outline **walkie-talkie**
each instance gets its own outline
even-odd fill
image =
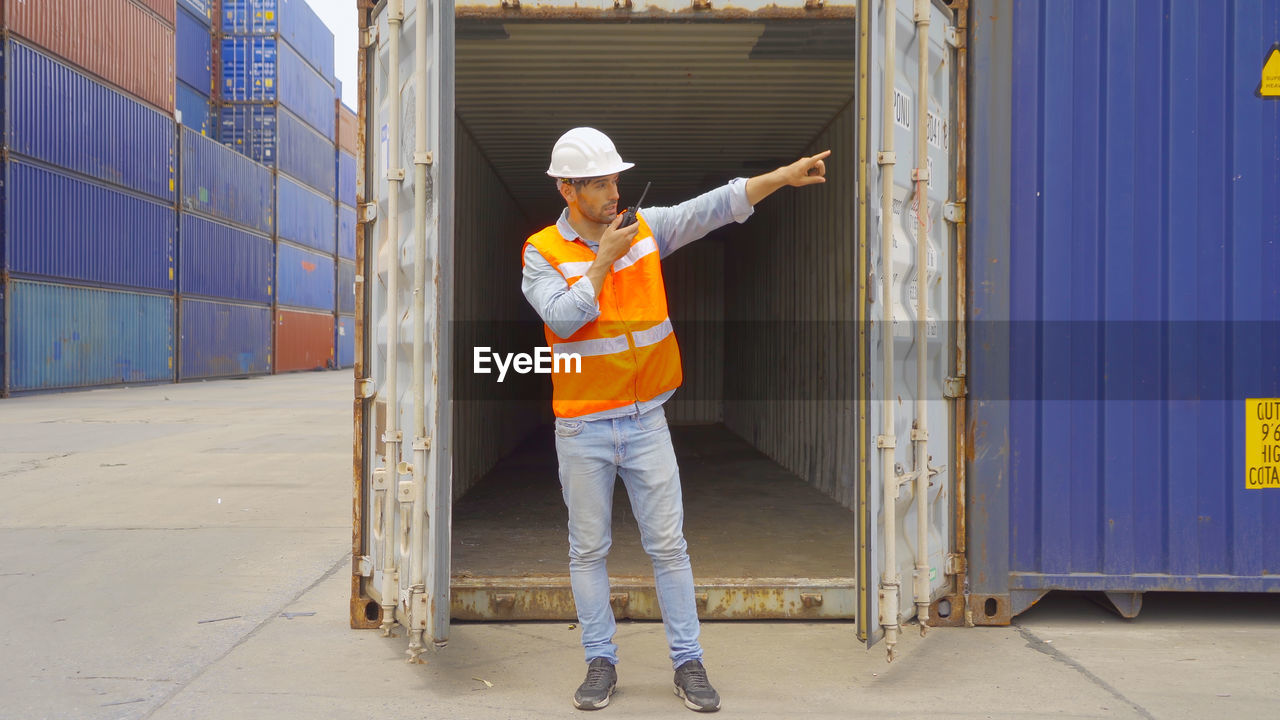
[[[637,214],[646,196],[651,183],[650,181],[646,186],[639,201],[634,209],[629,209],[624,211],[622,221],[618,227],[627,227],[638,222]]]

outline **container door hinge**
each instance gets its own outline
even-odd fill
[[[711,10],[711,4],[710,0],[691,0],[691,7],[695,10]]]
[[[377,26],[371,26],[366,28],[365,28],[360,37],[360,44],[362,49],[367,49],[377,44],[379,37]]]
[[[945,574],[949,576],[960,575],[965,574],[967,567],[965,555],[951,553],[947,557]]]
[[[804,6],[805,10],[819,10],[823,9],[824,5],[824,0],[805,0]]]
[[[967,397],[967,381],[965,376],[959,377],[949,377],[944,380],[944,397],[953,399]]]
[[[521,9],[521,0],[502,0],[502,8],[510,10],[517,10]]]
[[[966,47],[966,34],[964,29],[956,26],[947,26],[945,29],[945,39],[948,45],[958,49],[962,49]]]
[[[360,577],[372,577],[374,569],[371,556],[359,556],[354,558],[353,567],[353,574]]]
[[[360,206],[360,217],[361,221],[367,223],[375,221],[378,215],[377,206],[375,203],[367,203]]]
[[[357,380],[357,391],[359,399],[370,399],[376,396],[376,386],[372,378],[362,378]]]
[[[953,223],[966,223],[966,206],[964,202],[945,203],[943,216],[945,221]]]

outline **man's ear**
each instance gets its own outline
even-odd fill
[[[559,182],[558,185],[558,189],[562,197],[566,203],[572,203],[575,199],[572,183]]]

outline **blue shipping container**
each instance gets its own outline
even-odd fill
[[[311,308],[333,312],[335,305],[335,260],[331,257],[284,243],[277,243],[277,271],[276,282],[279,305],[301,308]]]
[[[181,330],[179,380],[264,374],[271,372],[272,313],[271,308],[183,298],[180,303],[180,324]]]
[[[221,101],[267,103],[276,102],[295,113],[329,140],[334,140],[336,117],[334,109],[335,94],[332,85],[303,60],[287,43],[279,43],[273,37],[239,36],[224,36],[221,43],[221,64],[220,71]]]
[[[340,203],[353,207],[357,204],[356,183],[356,158],[339,149],[337,156],[337,186],[338,190],[337,197]]]
[[[7,391],[14,392],[173,380],[174,300],[169,296],[11,280],[7,288],[6,350],[9,367]]]
[[[206,95],[212,95],[213,90],[212,67],[212,35],[208,25],[179,4],[175,22],[175,48],[176,60],[175,67],[177,79],[201,91]]]
[[[972,124],[972,187],[985,193],[969,210],[971,318],[969,384],[976,447],[969,451],[970,519],[969,562],[974,607],[995,609],[994,623],[1018,614],[1051,589],[1108,591],[1123,613],[1136,613],[1144,591],[1280,591],[1280,492],[1247,489],[1244,463],[1246,398],[1280,397],[1280,133],[1280,103],[1255,97],[1262,61],[1280,33],[1280,2],[1153,2],[1073,3],[1016,2],[1011,16],[975,6],[972,107],[990,120]],[[1011,67],[1011,90],[997,80]]]
[[[76,176],[13,159],[6,163],[4,192],[0,212],[4,225],[0,267],[12,273],[172,292],[174,288],[174,262],[176,219],[173,207]]]
[[[356,212],[354,208],[343,205],[338,205],[338,257],[346,259],[354,260],[356,256]]]
[[[180,233],[179,293],[185,297],[197,295],[267,304],[271,302],[273,294],[273,247],[270,238],[229,225],[182,212],[180,219]]]
[[[205,24],[211,26],[213,18],[213,0],[177,0],[177,4],[179,8],[185,7]]]
[[[277,237],[314,248],[330,255],[336,254],[336,207],[332,197],[320,194],[284,175],[279,175],[276,182],[277,194],[276,208],[277,218]]]
[[[245,104],[228,104],[221,108],[220,138],[223,143],[266,165],[274,167],[324,194],[332,196],[335,191],[335,164],[331,161],[334,151],[334,144],[312,129],[286,109],[271,105]]]
[[[338,282],[336,290],[338,303],[337,307],[338,313],[355,313],[355,263],[340,261],[338,265]]]
[[[216,137],[217,123],[214,114],[212,101],[205,95],[184,83],[176,83],[175,98],[179,124],[207,137]]]
[[[352,368],[355,363],[355,316],[339,316],[336,330],[335,347],[336,360],[338,368]]]
[[[181,136],[182,178],[182,208],[189,212],[197,212],[268,234],[274,230],[274,202],[273,173],[267,168],[209,138],[203,137],[188,129],[183,129]]]
[[[175,196],[175,119],[105,86],[37,50],[11,38],[5,41],[0,58],[0,77],[4,77],[4,131],[8,150],[172,202]]]
[[[334,35],[305,0],[222,0],[221,30],[224,34],[261,35],[277,34],[290,44],[325,78],[335,78],[334,65]]]

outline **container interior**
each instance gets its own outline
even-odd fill
[[[738,177],[749,177],[828,148],[828,183],[805,189],[784,188],[760,204],[746,224],[731,224],[663,260],[670,311],[681,349],[685,382],[667,407],[685,490],[686,528],[696,578],[854,578],[854,487],[859,433],[855,402],[859,362],[856,319],[855,169],[855,21],[850,7],[768,18],[749,13],[705,19],[679,12],[660,22],[518,21],[459,12],[456,35],[456,214],[453,316],[456,349],[453,441],[455,577],[567,575],[566,514],[556,474],[548,376],[532,375],[503,382],[471,372],[474,345],[526,352],[545,344],[539,319],[519,291],[523,239],[557,219],[564,205],[546,171],[553,142],[568,128],[587,124],[605,131],[635,168],[621,175],[621,205],[632,205],[652,180],[646,206],[673,205]],[[652,577],[619,480],[610,574]]]

